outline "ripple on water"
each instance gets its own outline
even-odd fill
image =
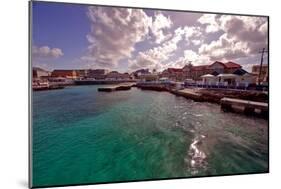
[[[207,155],[203,150],[201,147],[203,142],[204,142],[205,136],[206,135],[197,135],[192,141],[192,142],[189,147],[188,153],[188,157],[186,160],[188,164],[188,168],[190,171],[191,175],[195,175],[202,171],[205,171],[207,168],[208,163],[207,160]]]

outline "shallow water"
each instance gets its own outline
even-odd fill
[[[74,86],[59,90],[33,92],[33,186],[60,185],[125,181],[170,178],[200,176],[263,172],[268,172],[268,121],[258,118],[248,117],[237,114],[221,112],[220,107],[215,104],[196,102],[164,92],[144,91],[134,88],[128,91],[121,91],[109,93],[97,92],[97,86]]]

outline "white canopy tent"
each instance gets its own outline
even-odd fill
[[[220,74],[216,77],[220,77],[224,79],[231,79],[239,77],[238,75],[232,74]]]
[[[204,74],[206,75],[202,75],[201,77],[203,81],[203,83],[208,84],[213,84],[211,83],[215,82],[216,78],[216,76],[209,74]]]
[[[215,78],[215,76],[210,74],[204,74],[206,75],[202,75],[201,78]]]

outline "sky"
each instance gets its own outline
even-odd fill
[[[238,63],[247,71],[251,71],[252,65],[260,63],[261,55],[260,51],[268,46],[268,22],[267,17],[244,16],[200,13],[194,12],[180,12],[164,10],[117,8],[109,7],[41,2],[34,1],[32,5],[32,65],[48,70],[59,69],[93,69],[102,68],[124,72],[131,72],[141,68],[148,68],[152,70],[161,71],[167,68],[180,68],[189,63],[196,65],[207,65],[217,61],[226,62],[230,61]],[[267,52],[263,62],[267,64]]]

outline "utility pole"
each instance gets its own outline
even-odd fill
[[[264,53],[269,51],[264,50],[266,49],[264,48],[263,48],[262,51],[260,51],[258,52],[262,54],[261,57],[260,65],[259,70],[258,81],[258,85],[260,85],[261,79],[262,68]]]

